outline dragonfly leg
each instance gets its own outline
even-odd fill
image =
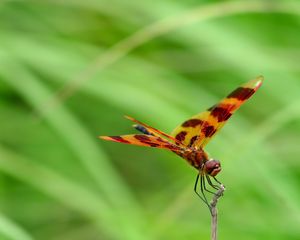
[[[205,195],[204,194],[202,185],[203,183],[202,174],[200,178],[200,176],[198,173],[197,175],[194,187],[194,191],[197,195],[208,207],[211,212],[211,208],[209,204]],[[199,183],[199,178],[201,179],[200,181],[201,189],[201,193],[203,194],[201,194],[197,191],[198,181]]]
[[[221,182],[216,179],[216,177],[213,177],[213,178],[219,185],[223,185]]]
[[[215,194],[215,193],[207,189],[206,186],[204,176],[203,179],[203,187],[206,192],[213,194]],[[205,176],[209,184],[210,185],[211,185],[210,182],[210,180],[208,176],[206,174]],[[214,187],[212,187],[215,189],[218,189]]]
[[[211,180],[208,175],[206,175],[207,181],[211,187],[217,190],[221,189],[220,188],[220,187],[212,183]],[[217,183],[219,183],[221,186],[221,184],[218,180]]]
[[[225,187],[221,182],[216,179],[216,177],[213,177],[214,180],[221,186],[222,185],[224,189]],[[223,196],[223,193],[222,194]]]
[[[205,200],[206,205],[207,205],[211,213],[212,213],[212,210],[210,205],[208,201],[204,192],[204,190],[203,186],[205,183],[205,179],[203,174],[201,174],[200,179],[200,187],[202,195]]]
[[[199,180],[199,174],[197,174],[197,175],[194,187],[194,191],[202,201],[206,203],[205,199],[202,197],[204,196],[202,196],[198,193],[197,188]]]

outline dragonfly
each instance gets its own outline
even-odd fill
[[[99,138],[110,141],[133,145],[166,149],[175,153],[185,160],[193,167],[197,170],[196,180],[194,186],[194,191],[206,204],[210,208],[205,192],[214,194],[215,193],[208,189],[206,184],[210,185],[213,189],[218,190],[223,184],[215,177],[221,170],[221,165],[220,161],[210,157],[204,148],[207,144],[225,124],[235,111],[253,95],[261,86],[263,82],[263,75],[258,77],[245,83],[238,87],[219,102],[206,110],[196,115],[185,121],[174,129],[170,135],[128,116],[124,116],[136,124],[132,126],[143,134],[136,134],[113,136],[99,136]]]

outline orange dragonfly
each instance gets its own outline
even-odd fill
[[[210,208],[206,197],[204,191],[213,193],[206,188],[205,181],[214,189],[218,190],[221,184],[216,178],[216,176],[221,170],[221,165],[219,161],[211,158],[208,155],[204,150],[205,146],[216,133],[220,130],[235,111],[259,89],[263,81],[263,77],[260,76],[255,79],[251,80],[237,88],[226,97],[216,104],[204,111],[192,117],[175,128],[170,135],[137,120],[131,117],[125,116],[128,119],[136,123],[133,127],[144,134],[138,134],[115,136],[100,136],[101,139],[128,144],[166,149],[167,149],[175,153],[187,161],[192,166],[197,169],[198,172],[194,187],[195,192],[206,204]],[[199,179],[200,179],[200,188],[201,194],[197,191]],[[215,180],[216,184],[212,182],[211,178]]]

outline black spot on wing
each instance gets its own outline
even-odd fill
[[[181,142],[185,140],[185,135],[186,137],[187,133],[186,131],[182,131],[178,133],[175,137],[177,140]]]
[[[203,122],[202,120],[198,119],[192,119],[185,121],[182,125],[182,127],[195,127],[202,124]]]
[[[151,147],[157,147],[162,145],[155,143],[146,143]]]
[[[189,142],[188,146],[191,147],[198,137],[199,136],[194,136],[190,139],[190,144]]]
[[[254,94],[255,90],[251,88],[246,88],[240,87],[236,89],[227,96],[227,98],[235,98],[241,101],[243,101],[249,98],[250,97]]]
[[[138,140],[142,142],[147,142],[151,141],[148,136],[144,135],[135,135],[134,137]]]
[[[143,143],[151,147],[158,147],[162,145],[158,143],[154,143],[147,135],[135,135],[134,137],[142,143]],[[158,141],[165,142],[162,139],[158,138],[159,139],[155,139]]]
[[[130,143],[130,142],[126,140],[119,136],[110,136],[110,138],[118,142],[125,143]]]
[[[132,126],[134,127],[134,128],[139,131],[145,134],[150,135],[154,135],[148,131],[144,126],[137,124]]]
[[[214,128],[215,127],[207,124],[202,128],[202,131],[205,137],[209,137],[213,135],[216,131],[216,129]]]
[[[218,122],[222,122],[228,120],[231,116],[232,114],[230,112],[228,108],[222,107],[216,107],[211,110],[211,115],[217,118]]]

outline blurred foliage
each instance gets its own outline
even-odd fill
[[[211,155],[222,162],[223,170],[218,179],[228,188],[219,204],[219,239],[299,239],[300,235],[300,166],[299,162],[300,98],[300,1],[219,1],[199,0],[177,1],[65,0],[23,1],[3,0],[0,4],[0,200],[0,239],[29,240],[39,239],[48,240],[118,239],[127,240],[166,239],[210,239],[210,218],[208,210],[192,192],[196,171],[174,154],[165,151],[105,142],[97,139],[97,135],[115,135],[135,132],[122,116],[127,114],[167,132],[189,117],[209,107],[240,84],[261,74],[265,76],[264,85],[252,99],[243,106],[207,148]]]

